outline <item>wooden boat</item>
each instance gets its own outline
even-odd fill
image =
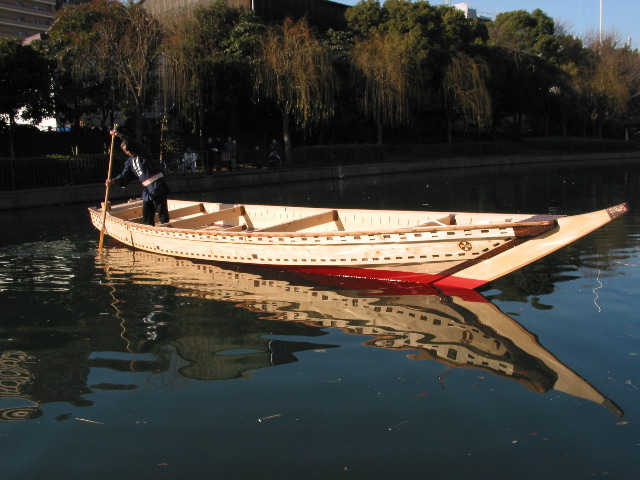
[[[132,248],[171,256],[212,261],[259,265],[312,273],[432,284],[436,286],[475,288],[524,266],[574,241],[627,212],[628,204],[622,204],[602,210],[574,216],[518,214],[454,213],[446,212],[336,209],[259,205],[210,203],[169,199],[170,223],[149,226],[142,223],[142,204],[139,199],[110,207],[105,217],[101,207],[89,208],[92,222],[100,231],[104,227],[104,233]]]
[[[545,393],[553,389],[600,404],[619,417],[624,413],[617,405],[541,345],[536,336],[502,311],[478,292],[473,290],[450,291],[445,295],[427,284],[415,289],[400,289],[388,282],[362,282],[358,279],[346,279],[340,288],[329,288],[319,283],[305,275],[239,265],[210,264],[132,250],[125,247],[111,247],[102,255],[95,256],[97,265],[105,270],[108,284],[117,298],[118,289],[129,289],[131,284],[171,287],[175,295],[229,302],[238,307],[259,313],[262,319],[276,321],[293,321],[319,328],[337,328],[347,333],[365,337],[364,345],[406,352],[410,360],[433,360],[445,364],[447,373],[452,369],[476,369],[517,382],[537,393]],[[183,337],[171,340],[178,352],[181,374],[204,380],[219,380],[248,376],[248,371],[273,365],[273,354],[260,348],[254,339],[242,337],[242,343],[230,345],[228,336],[221,337],[209,327],[194,334],[184,333]],[[223,354],[230,349],[235,351],[254,350],[241,359]],[[126,319],[122,319],[122,326],[126,327]]]

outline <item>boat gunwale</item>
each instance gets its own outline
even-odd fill
[[[459,230],[478,230],[511,229],[538,226],[557,226],[557,219],[529,222],[509,222],[476,224],[410,227],[406,228],[375,230],[296,232],[274,232],[252,231],[245,230],[241,231],[186,229],[166,227],[159,225],[146,225],[119,218],[107,212],[109,221],[120,223],[140,229],[152,232],[165,232],[195,234],[203,236],[225,236],[261,238],[282,237],[337,237],[360,236],[372,236],[400,234],[440,232]],[[97,213],[102,211],[96,207],[90,209]],[[431,241],[433,239],[425,239]]]

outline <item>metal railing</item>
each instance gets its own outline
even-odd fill
[[[317,166],[342,165],[389,162],[405,162],[447,158],[522,155],[548,155],[613,153],[624,151],[638,151],[638,145],[634,142],[608,141],[580,141],[560,139],[556,141],[546,139],[542,141],[529,141],[521,143],[503,142],[490,142],[408,145],[346,145],[299,147],[292,149],[291,167],[306,168]],[[0,159],[0,190],[9,190],[95,183],[104,182],[109,160],[108,155],[91,155],[87,156],[43,157],[8,159]],[[236,168],[275,168],[287,165],[281,152],[281,162],[269,162],[267,150],[239,149],[235,160]],[[182,152],[165,155],[162,167],[166,173],[187,173],[190,169],[182,163]],[[232,168],[230,160],[223,156],[211,157],[209,166],[213,171]],[[113,175],[118,174],[126,158],[119,154],[114,158]],[[197,172],[206,171],[204,152],[197,152],[200,159],[197,164]]]
[[[109,159],[107,155],[91,155],[93,156],[63,157],[40,157],[30,158],[0,159],[0,190],[34,188],[65,185],[70,184],[83,184],[104,181]]]

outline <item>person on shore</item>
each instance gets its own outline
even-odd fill
[[[217,171],[221,171],[222,167],[224,143],[219,136],[213,143],[213,147],[215,154],[215,168]]]
[[[209,175],[212,173],[213,167],[215,163],[215,159],[218,153],[218,150],[214,141],[213,137],[208,137],[204,156],[205,163],[204,168],[205,174]]]
[[[234,139],[232,142],[231,158],[231,162],[232,170],[236,170],[238,168],[237,164],[238,160],[239,148],[237,144],[237,140]]]
[[[259,145],[255,145],[254,153],[252,163],[256,170],[261,170],[263,166],[263,159],[260,147]]]
[[[186,151],[183,155],[183,161],[185,169],[190,169],[191,173],[197,173],[197,163],[198,157],[197,153],[192,151],[191,147],[187,147]]]
[[[280,154],[281,150],[281,146],[274,137],[267,148],[267,164],[268,168],[275,168],[281,166],[281,156]]]
[[[148,225],[155,225],[155,214],[157,213],[161,223],[169,223],[169,215],[167,201],[167,196],[170,191],[161,171],[152,156],[150,150],[129,137],[112,129],[109,134],[122,138],[121,148],[129,156],[121,173],[113,179],[104,181],[107,186],[117,184],[123,187],[129,184],[132,180],[137,179],[142,183],[143,217],[144,223]]]
[[[236,157],[237,149],[237,145],[232,137],[228,137],[227,141],[224,145],[224,153],[225,163],[228,163],[228,167],[230,171],[235,170]]]

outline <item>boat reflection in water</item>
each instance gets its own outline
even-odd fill
[[[435,360],[446,365],[445,373],[453,368],[475,368],[517,381],[533,391],[543,393],[554,389],[603,405],[619,417],[624,414],[616,405],[539,344],[536,337],[474,290],[441,291],[429,286],[321,276],[316,278],[265,268],[203,263],[113,246],[96,257],[96,266],[103,271],[118,323],[105,322],[103,317],[58,330],[29,332],[23,339],[17,331],[8,350],[0,351],[0,399],[23,402],[8,409],[0,402],[0,420],[27,420],[42,416],[41,404],[64,401],[76,407],[91,406],[94,402],[83,397],[99,389],[131,389],[137,385],[104,384],[87,385],[91,368],[104,368],[125,372],[149,372],[149,383],[157,382],[170,388],[187,379],[222,380],[248,377],[253,370],[297,361],[295,352],[336,347],[312,341],[300,341],[300,337],[322,337],[326,328],[338,328],[350,334],[366,336],[365,345],[410,352],[407,357],[417,360]],[[184,296],[228,302],[228,312],[223,305],[216,307],[217,319],[204,315],[207,309],[178,300]],[[257,322],[242,315],[236,306],[259,313],[261,319],[277,322]],[[33,335],[45,336],[43,340],[34,343]]]
[[[415,351],[407,357],[417,360],[432,359],[454,368],[475,368],[517,381],[534,391],[541,393],[554,389],[601,404],[618,416],[624,415],[621,409],[539,344],[536,337],[474,290],[439,291],[429,286],[334,278],[336,285],[325,286],[330,277],[309,278],[268,269],[248,269],[244,267],[197,262],[133,250],[123,247],[113,247],[100,259],[111,279],[123,276],[136,283],[163,284],[176,287],[181,295],[233,302],[236,306],[263,313],[263,319],[299,322],[319,328],[338,328],[348,333],[370,337],[364,344],[388,349]],[[183,338],[176,347],[183,360],[193,358],[193,353],[181,355],[181,349],[196,348]],[[226,372],[221,378],[232,378],[237,375]],[[210,360],[217,356],[207,355]]]

